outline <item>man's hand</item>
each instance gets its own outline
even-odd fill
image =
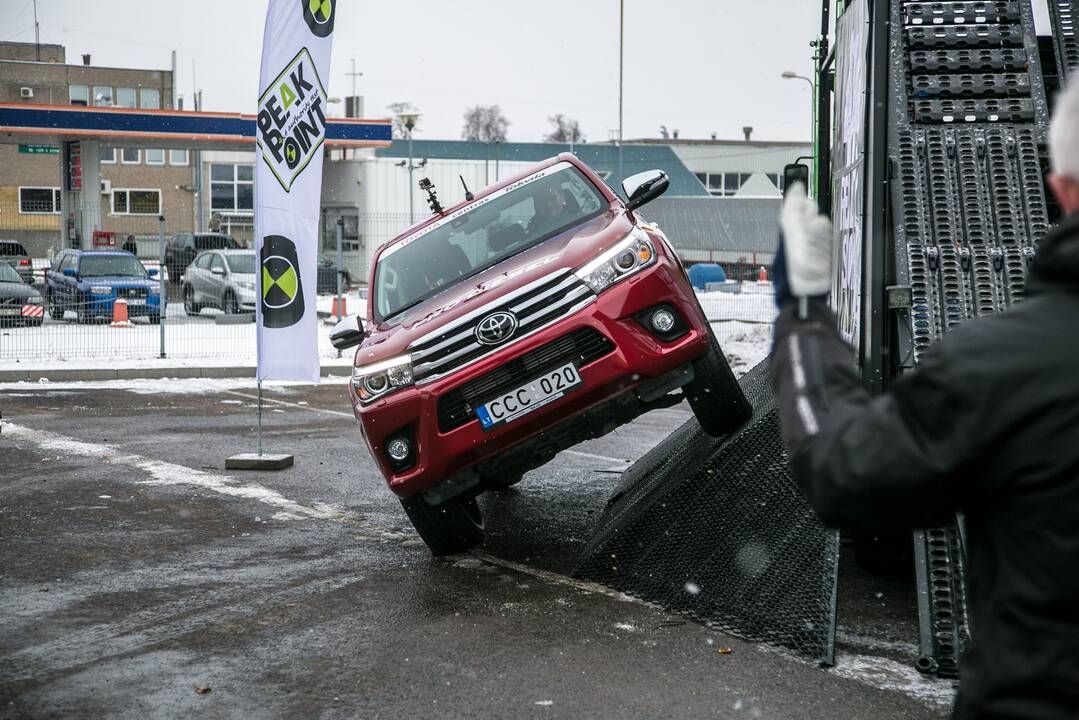
[[[800,298],[822,296],[829,292],[832,281],[831,273],[833,242],[832,224],[829,219],[818,212],[816,204],[807,197],[804,186],[799,183],[789,188],[781,215],[782,241],[775,263],[773,275],[776,283],[777,300],[782,301],[784,295]]]

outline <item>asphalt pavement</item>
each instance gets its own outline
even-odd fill
[[[479,552],[434,560],[413,531],[368,455],[340,384],[266,389],[265,449],[295,453],[296,466],[280,472],[223,471],[226,456],[255,449],[255,389],[227,379],[81,385],[27,384],[0,389],[0,618],[0,717],[513,718],[934,718],[947,716],[952,684],[924,679],[912,669],[917,631],[911,582],[868,576],[845,557],[841,579],[838,667],[828,670],[775,649],[739,640],[657,608],[568,577],[622,469],[690,416],[685,406],[654,412],[600,440],[583,443],[529,476],[513,490],[481,498],[490,537]]]

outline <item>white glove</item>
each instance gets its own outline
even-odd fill
[[[819,213],[816,204],[807,197],[805,187],[800,183],[796,183],[789,189],[782,209],[781,216],[787,276],[791,295],[798,297],[808,297],[824,295],[829,292],[832,284],[833,234],[831,221]]]

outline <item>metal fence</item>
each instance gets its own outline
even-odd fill
[[[165,268],[160,268],[160,232],[167,238],[173,233],[167,217],[163,228],[156,215],[115,218],[97,239],[97,247],[122,248],[130,244],[148,269],[160,269],[168,297],[160,303],[155,295],[126,297],[122,313],[114,293],[63,298],[49,293],[44,275],[60,245],[59,216],[42,197],[39,206],[27,205],[25,196],[16,206],[0,198],[0,238],[22,241],[33,256],[36,286],[45,301],[43,311],[31,317],[0,317],[0,363],[9,368],[14,363],[48,364],[85,361],[130,363],[161,358],[192,360],[206,359],[224,363],[247,364],[255,361],[255,330],[251,315],[229,316],[220,308],[209,306],[194,312],[184,307],[179,278],[168,278]],[[409,226],[410,216],[399,213],[340,213],[323,216],[320,230],[321,252],[333,260],[336,255],[336,217],[342,216],[342,263],[362,289],[345,294],[347,312],[364,312],[366,302],[360,298],[373,252]],[[726,266],[730,280],[699,294],[701,304],[711,322],[767,323],[775,319],[771,283],[758,281],[759,267]],[[333,313],[333,295],[319,295],[319,355],[324,358],[338,357],[328,338],[332,325],[322,321]],[[94,237],[81,247],[94,247]]]

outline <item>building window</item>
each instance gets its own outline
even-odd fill
[[[136,148],[121,148],[121,162],[124,164],[139,164],[141,151]]]
[[[19,214],[60,214],[60,188],[40,187],[19,187]]]
[[[161,103],[159,90],[151,88],[142,88],[140,91],[140,107],[146,109],[160,109]]]
[[[107,146],[100,146],[100,163],[105,164],[116,164],[116,148]]]
[[[161,210],[161,197],[160,190],[152,189],[123,189],[112,191],[112,214],[147,215],[159,215]]]
[[[784,178],[783,174],[769,173],[767,175],[768,178],[778,190],[782,192],[784,188],[783,189],[784,181],[783,183]]]
[[[113,106],[113,90],[111,87],[103,86],[94,86],[93,90],[94,96],[94,106]]]
[[[129,108],[137,108],[136,96],[136,92],[134,88],[126,87],[118,87],[116,94],[116,104],[118,107]]]
[[[214,163],[211,167],[211,209],[239,212],[249,212],[253,210],[253,165],[247,164],[234,165]]]
[[[162,149],[147,148],[145,151],[145,161],[147,165],[164,165],[165,161],[165,151]]]
[[[175,166],[185,166],[189,164],[189,159],[188,150],[184,149],[171,149],[169,152],[169,164]]]
[[[69,100],[71,105],[87,106],[89,103],[89,88],[85,85],[71,85],[69,88]]]
[[[713,196],[722,197],[734,197],[740,189],[751,177],[751,173],[735,173],[695,173]]]

